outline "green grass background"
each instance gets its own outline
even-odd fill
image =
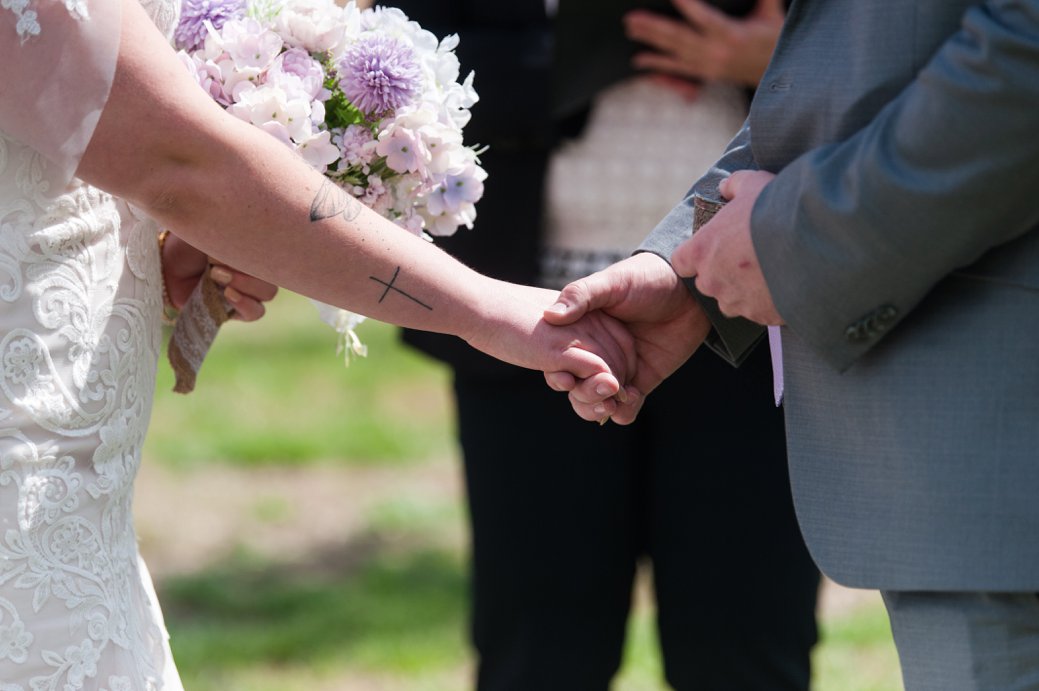
[[[304,562],[280,562],[237,548],[217,563],[157,583],[180,672],[189,691],[401,690],[460,691],[471,687],[472,658],[467,643],[465,550],[445,535],[456,534],[466,518],[460,500],[433,496],[427,501],[389,497],[370,512],[345,564],[342,554],[310,554]],[[395,329],[369,321],[359,329],[371,355],[345,368],[335,353],[335,333],[318,322],[314,308],[298,296],[283,292],[260,323],[228,325],[205,363],[197,390],[186,398],[169,393],[173,378],[167,367],[161,368],[153,424],[145,451],[146,460],[179,473],[201,477],[214,462],[242,469],[291,465],[301,471],[329,464],[347,468],[387,467],[403,475],[430,467],[454,471],[453,419],[443,393],[449,382],[449,371],[398,345]],[[822,621],[822,640],[814,654],[814,688],[820,691],[895,691],[902,688],[884,609],[871,604]],[[656,644],[652,604],[642,602],[631,619],[623,668],[613,688],[617,691],[659,691],[665,689]],[[276,522],[287,509],[276,500],[257,507],[261,519]]]

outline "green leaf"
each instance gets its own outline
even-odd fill
[[[365,118],[362,112],[353,105],[340,90],[335,90],[332,96],[325,104],[326,112],[326,123],[330,129],[337,128],[344,128],[356,124],[366,124]]]

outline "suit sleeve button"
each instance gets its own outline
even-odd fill
[[[845,332],[846,339],[853,342],[857,342],[865,340],[867,337],[865,326],[865,324],[861,321],[848,326]]]
[[[847,327],[845,331],[846,340],[857,342],[875,338],[888,329],[896,319],[898,315],[898,309],[892,305],[884,305],[879,307]]]

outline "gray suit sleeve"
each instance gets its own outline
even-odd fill
[[[1035,229],[1039,219],[1039,118],[1039,3],[1035,0],[994,0],[968,9],[959,30],[944,42],[916,78],[867,125],[848,140],[809,151],[784,168],[759,197],[752,214],[752,239],[778,310],[790,328],[839,371],[847,368],[895,327],[946,275],[979,259],[987,251]]]
[[[693,195],[697,193],[708,198],[720,198],[718,188],[719,182],[735,170],[756,169],[750,147],[750,127],[746,121],[720,159],[704,176],[697,181],[682,200],[655,228],[644,240],[636,252],[651,252],[668,261],[675,247],[691,235],[693,222]],[[703,295],[697,291],[693,280],[685,280],[685,284],[709,317],[713,327],[705,342],[708,347],[731,364],[738,366],[752,350],[764,333],[764,328],[745,319],[724,317],[718,308],[716,300]]]

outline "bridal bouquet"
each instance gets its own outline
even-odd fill
[[[462,130],[477,99],[472,72],[461,82],[455,34],[440,40],[395,8],[358,9],[352,1],[342,8],[332,0],[183,0],[181,19],[174,36],[182,60],[208,94],[233,115],[266,131],[300,154],[305,161],[368,206],[416,235],[451,235],[461,224],[471,228],[486,177],[473,148],[463,144]],[[215,287],[202,285],[180,314],[169,352],[178,377],[177,390],[190,391],[205,351],[228,312]],[[353,330],[363,317],[316,302],[322,318],[340,333],[347,357],[365,352]]]

